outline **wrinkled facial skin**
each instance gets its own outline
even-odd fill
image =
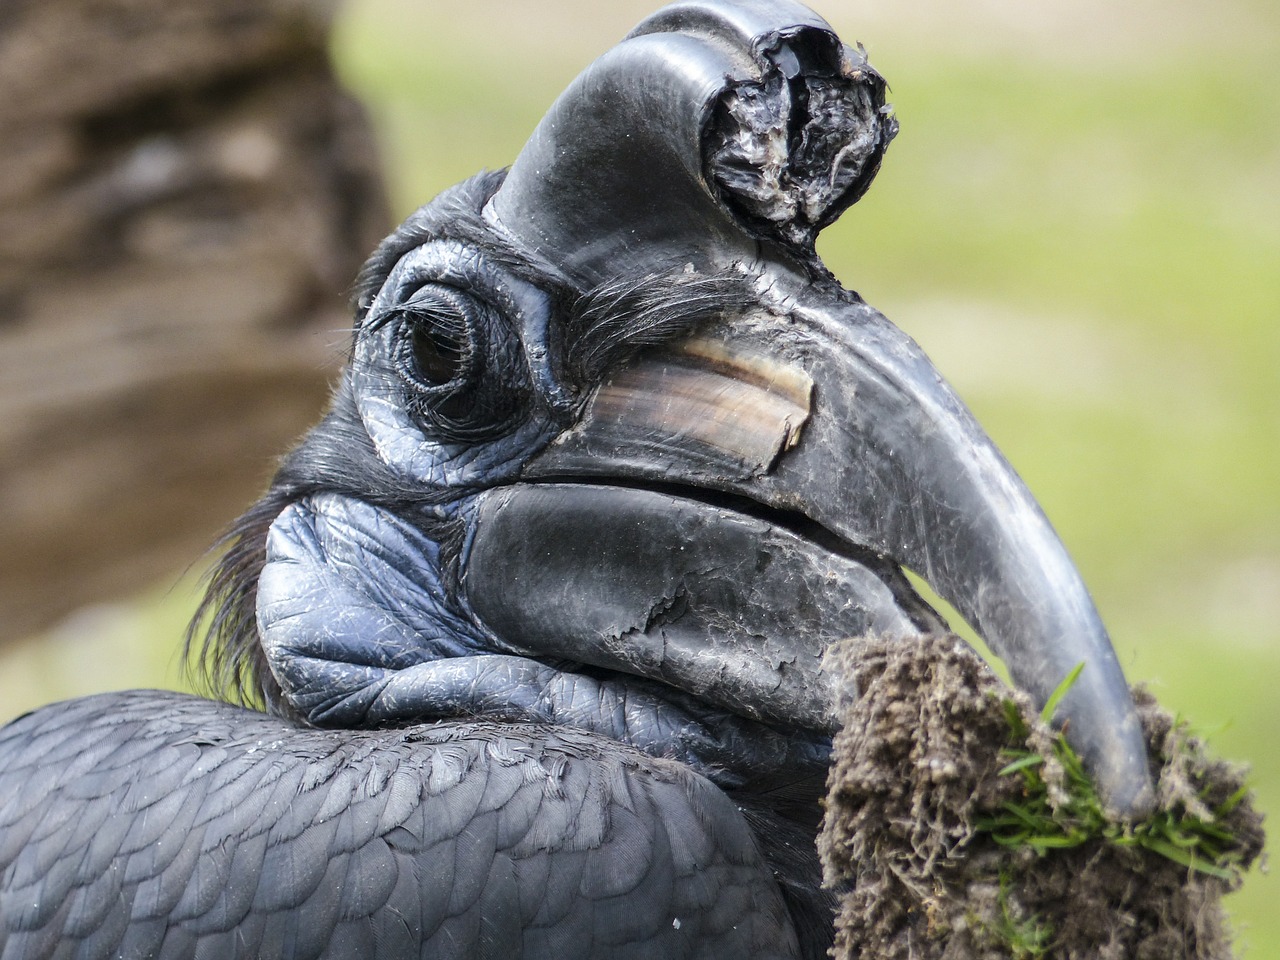
[[[830,275],[813,250],[814,237],[866,191],[898,126],[884,106],[884,80],[819,18],[798,4],[702,0],[660,10],[587,70],[558,100],[507,174],[481,175],[439,196],[386,240],[362,275],[352,358],[327,417],[291,456],[247,528],[266,542],[252,591],[257,629],[239,652],[275,708],[327,726],[366,726],[467,715],[576,725],[691,764],[724,785],[741,785],[823,768],[843,685],[823,664],[831,643],[854,634],[908,638],[944,626],[902,574],[913,568],[958,609],[1009,664],[1014,681],[1042,701],[1079,661],[1087,667],[1059,712],[1114,808],[1138,813],[1152,802],[1145,758],[1126,685],[1091,599],[1035,500],[917,345]]]

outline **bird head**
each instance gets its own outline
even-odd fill
[[[257,688],[276,709],[340,725],[521,709],[548,720],[571,716],[547,676],[641,683],[596,710],[626,712],[629,697],[668,696],[686,718],[741,718],[745,729],[822,738],[834,730],[842,680],[824,669],[824,652],[841,637],[874,634],[906,639],[943,626],[903,573],[914,570],[959,611],[1007,665],[1014,682],[1042,703],[1079,662],[1086,667],[1057,712],[1114,809],[1137,813],[1152,803],[1146,756],[1127,687],[1103,625],[1075,567],[1032,495],[916,343],[828,273],[813,248],[816,235],[866,192],[896,131],[881,76],[810,10],[785,0],[691,0],[663,8],[582,73],[556,102],[507,173],[481,175],[447,191],[409,218],[372,256],[358,283],[352,354],[329,413],[288,458],[270,492],[246,516],[213,580],[210,654],[235,682]],[[505,669],[519,659],[537,666],[504,697]]]

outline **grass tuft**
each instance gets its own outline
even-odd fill
[[[976,820],[977,831],[990,835],[997,843],[1010,848],[1029,848],[1042,855],[1051,850],[1078,847],[1096,838],[1123,847],[1141,847],[1197,872],[1231,882],[1238,881],[1243,871],[1240,842],[1222,823],[1227,815],[1247,796],[1248,786],[1242,786],[1225,801],[1211,808],[1208,786],[1200,788],[1195,805],[1178,802],[1137,823],[1119,822],[1108,817],[1095,787],[1080,758],[1061,732],[1052,735],[1048,751],[1038,751],[1027,746],[1032,732],[1012,698],[1001,702],[1010,733],[1010,745],[1000,752],[1010,760],[997,774],[1022,779],[1021,799],[1005,802],[1000,813]],[[1040,718],[1047,723],[1084,668],[1081,663],[1065,678],[1047,702]],[[1174,727],[1180,735],[1168,739],[1174,750],[1193,751],[1196,743],[1180,720]],[[1062,771],[1060,778],[1045,776],[1049,767]],[[1160,757],[1164,766],[1178,757]]]
[[[1052,944],[1053,934],[1052,926],[1035,913],[1028,916],[1019,916],[1010,902],[1010,896],[1014,883],[1006,872],[1001,871],[998,897],[999,917],[994,929],[989,932],[1006,946],[1013,960],[1039,960],[1047,955]]]

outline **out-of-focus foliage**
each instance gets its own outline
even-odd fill
[[[861,40],[890,82],[902,129],[870,194],[825,236],[820,248],[835,273],[921,342],[1031,486],[1068,545],[1097,600],[1130,679],[1147,681],[1167,707],[1190,719],[1221,754],[1251,762],[1262,809],[1280,810],[1280,519],[1280,8],[1266,0],[1231,0],[1211,5],[1083,2],[944,4],[937,0],[895,5],[820,1],[816,5],[847,40]],[[408,0],[356,0],[347,4],[334,41],[340,71],[374,112],[400,214],[478,169],[508,164],[552,99],[589,59],[615,41],[657,1],[427,4]],[[1230,903],[1246,958],[1280,958],[1280,880],[1254,874]],[[176,599],[160,606],[156,621],[169,671],[105,676],[103,655],[86,646],[72,668],[93,688],[175,682]],[[86,688],[40,687],[39,669],[12,684],[8,668],[0,673],[1,714]]]

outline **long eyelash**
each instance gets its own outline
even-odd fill
[[[753,299],[750,283],[745,277],[730,271],[702,275],[682,269],[663,274],[644,274],[607,281],[579,298],[564,321],[565,367],[578,386],[595,383],[609,367],[637,349],[670,341],[702,322],[746,310]]]

